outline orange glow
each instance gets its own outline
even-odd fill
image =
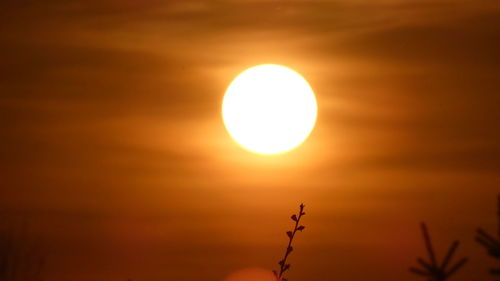
[[[229,275],[225,280],[226,281],[274,281],[276,280],[272,272],[270,271],[258,268],[249,268],[245,269],[239,270]]]

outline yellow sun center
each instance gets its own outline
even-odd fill
[[[229,133],[236,142],[246,149],[261,154],[274,154],[288,151],[298,146],[309,136],[316,122],[317,110],[316,98],[310,86],[302,76],[293,70],[279,65],[266,64],[249,68],[236,77],[228,87],[224,97],[222,108],[223,121]]]

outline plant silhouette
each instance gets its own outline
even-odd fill
[[[299,207],[300,209],[298,215],[294,214],[290,217],[295,223],[294,229],[286,232],[287,236],[288,236],[289,240],[283,259],[278,262],[280,266],[279,271],[272,270],[277,280],[280,281],[288,281],[283,277],[285,272],[290,269],[291,264],[287,263],[287,259],[290,254],[293,250],[292,243],[294,238],[297,231],[303,231],[306,226],[300,225],[300,221],[302,217],[306,214],[304,211],[305,204],[301,204]]]
[[[423,236],[427,252],[428,252],[429,261],[426,261],[419,257],[417,260],[418,264],[422,267],[410,267],[410,272],[420,276],[426,277],[428,281],[442,281],[446,280],[459,270],[467,262],[467,258],[463,258],[456,263],[452,266],[449,266],[451,260],[455,252],[459,245],[459,241],[454,241],[450,247],[445,257],[441,263],[438,263],[434,250],[432,246],[430,237],[425,223],[422,223],[421,226]]]
[[[498,209],[497,213],[498,217],[498,229],[497,238],[490,235],[481,228],[477,228],[475,240],[487,250],[488,255],[496,259],[500,259],[500,195],[498,195],[498,204],[497,202]],[[492,275],[500,277],[500,268],[494,268],[489,271]]]

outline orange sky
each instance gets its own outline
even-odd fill
[[[441,256],[449,243],[460,238],[459,256],[470,256],[471,262],[454,280],[487,280],[485,273],[491,262],[473,241],[475,227],[495,230],[495,206],[500,180],[500,110],[500,38],[500,6],[497,1],[351,0],[326,1],[280,0],[161,1],[157,0],[23,1],[6,0],[0,6],[0,145],[0,216],[7,221],[27,220],[34,235],[42,239],[48,262],[44,273],[47,281],[122,280],[152,281],[169,280],[222,280],[232,272],[246,267],[275,268],[287,241],[284,233],[292,225],[288,218],[301,202],[306,203],[305,231],[297,238],[289,281],[358,280],[417,280],[406,271],[424,251],[417,223],[426,220]],[[318,123],[310,138],[299,148],[285,155],[268,157],[251,154],[237,146],[226,133],[221,118],[221,100],[228,83],[243,69],[265,62],[286,65],[303,74],[316,92],[319,108]]]

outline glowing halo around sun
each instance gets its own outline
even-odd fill
[[[225,126],[232,138],[245,149],[261,154],[276,154],[286,152],[300,145],[310,134],[316,122],[317,114],[317,102],[313,91],[307,81],[298,73],[286,67],[272,64],[264,64],[249,68],[237,76],[227,88],[222,105],[222,115]]]

